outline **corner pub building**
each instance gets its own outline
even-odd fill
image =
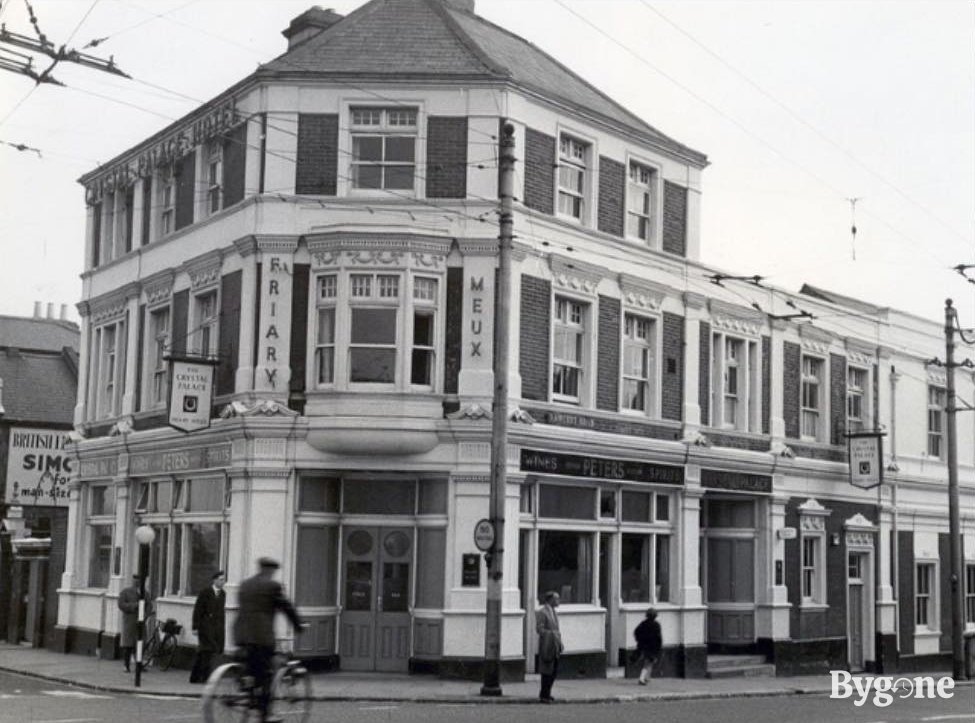
[[[281,578],[312,627],[296,641],[300,655],[344,670],[425,672],[478,677],[483,654],[486,573],[472,530],[488,512],[498,188],[497,139],[503,119],[516,127],[517,157],[506,507],[502,656],[506,677],[535,670],[533,610],[546,589],[560,592],[565,673],[599,677],[626,660],[633,629],[651,603],[658,609],[665,643],[663,675],[708,675],[710,653],[737,653],[782,675],[842,668],[888,672],[947,665],[950,636],[944,370],[924,364],[943,349],[939,324],[807,286],[797,293],[707,282],[714,270],[700,261],[699,214],[705,158],[633,115],[536,47],[477,16],[464,0],[371,0],[346,17],[314,7],[285,29],[288,50],[189,115],[83,177],[88,210],[79,395],[75,418],[80,475],[71,497],[67,568],[61,581],[56,648],[113,656],[120,625],[115,599],[137,565],[136,526],[154,527],[149,584],[160,616],[182,621],[187,654],[193,597],[216,568],[228,570],[228,620],[233,620],[236,587],[263,554],[282,560]],[[217,358],[211,425],[186,434],[165,425],[168,355]],[[970,415],[959,418],[967,625],[975,628],[975,429]],[[885,484],[869,491],[850,485],[845,431],[884,429]],[[968,372],[959,374],[959,397],[972,401],[975,387]],[[792,303],[816,318],[794,319]],[[753,292],[760,311],[741,301]]]

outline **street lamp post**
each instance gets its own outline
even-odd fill
[[[142,525],[135,530],[135,538],[139,544],[139,559],[138,564],[139,586],[139,598],[136,652],[135,687],[141,687],[141,675],[143,667],[143,657],[145,636],[146,598],[146,578],[148,574],[150,547],[155,538],[155,531],[149,525]]]

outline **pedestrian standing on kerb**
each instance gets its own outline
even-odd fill
[[[138,636],[138,614],[140,595],[140,575],[133,575],[133,584],[121,591],[118,598],[117,605],[122,613],[122,620],[120,642],[120,650],[124,663],[125,672],[131,672],[131,660],[134,647],[135,648]]]
[[[559,594],[553,591],[545,592],[543,606],[536,611],[536,631],[538,635],[538,671],[541,677],[541,681],[539,697],[542,703],[552,703],[554,699],[551,694],[551,690],[558,673],[559,659],[563,651],[563,645],[556,608],[559,606],[560,598]]]
[[[223,588],[226,580],[224,572],[219,570],[212,576],[211,583],[198,594],[194,608],[192,622],[192,628],[198,639],[197,653],[190,677],[190,683],[205,683],[213,669],[213,657],[223,653],[225,645],[225,614],[226,594]]]
[[[656,619],[658,614],[651,608],[647,610],[645,619],[638,625],[634,631],[638,651],[640,655],[641,669],[639,680],[639,685],[646,685],[652,676],[653,669],[661,654],[662,648],[662,636],[660,624]]]

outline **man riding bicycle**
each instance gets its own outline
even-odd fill
[[[284,594],[282,587],[273,577],[280,564],[271,558],[262,557],[258,561],[259,572],[241,583],[238,593],[239,609],[233,628],[234,643],[244,652],[244,662],[247,672],[255,680],[256,696],[262,722],[271,723],[281,719],[272,717],[269,710],[272,673],[272,659],[275,651],[274,620],[275,614],[280,611],[288,617],[296,632],[302,631],[304,626],[293,605]]]

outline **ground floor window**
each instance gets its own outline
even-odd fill
[[[562,603],[592,603],[593,575],[593,533],[555,530],[541,530],[539,534],[538,575],[538,587],[540,595],[550,590],[559,593]]]
[[[935,565],[931,563],[918,563],[915,568],[915,622],[918,627],[926,627],[930,629],[937,629],[936,610],[933,599],[933,583],[935,579]]]
[[[670,540],[669,535],[651,534],[622,533],[621,538],[620,590],[622,601],[626,603],[642,603],[663,602],[669,600],[669,560]]]
[[[148,588],[153,598],[171,595],[193,596],[208,586],[214,574],[225,567],[225,544],[227,525],[221,521],[173,522],[150,521],[146,522],[151,526],[156,534],[150,549],[150,562]]]
[[[89,526],[90,534],[90,552],[88,572],[88,588],[106,588],[110,579],[113,542],[114,524],[93,524]]]
[[[302,525],[298,527],[297,538],[295,589],[295,601],[298,606],[336,606],[338,544],[338,528],[334,526],[322,526]]]

